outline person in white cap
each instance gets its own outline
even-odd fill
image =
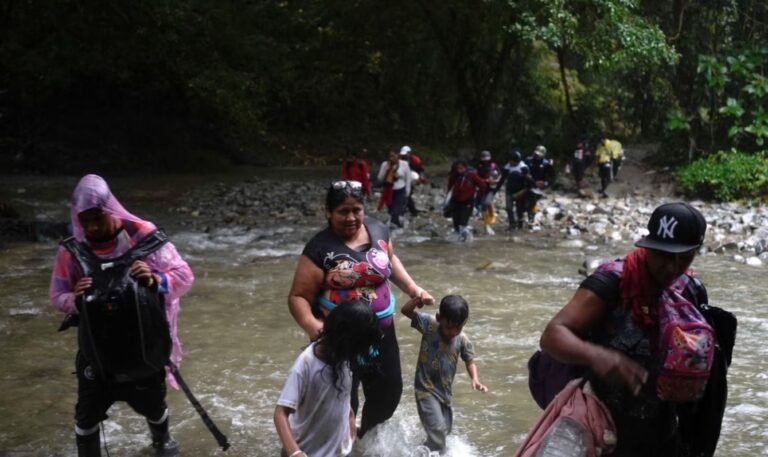
[[[394,151],[396,150],[390,150],[388,154],[388,159],[382,163],[377,177],[379,181],[383,183],[383,189],[379,209],[383,204],[388,207],[390,216],[390,222],[397,228],[403,228],[403,224],[399,217],[405,212],[407,199],[410,194],[411,190],[412,179],[410,167],[407,160],[405,160]]]

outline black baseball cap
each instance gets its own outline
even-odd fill
[[[705,219],[699,210],[684,202],[675,202],[661,205],[654,210],[650,218],[648,225],[649,234],[636,242],[635,246],[676,254],[698,249],[702,245],[705,235],[707,224]]]

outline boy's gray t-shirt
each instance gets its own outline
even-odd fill
[[[473,345],[463,332],[448,342],[443,341],[438,330],[438,323],[434,316],[416,311],[410,325],[421,333],[422,337],[419,356],[417,361],[414,386],[417,400],[432,395],[444,404],[451,405],[452,392],[451,387],[456,373],[456,369],[459,357],[466,363],[474,359]]]

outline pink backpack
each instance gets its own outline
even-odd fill
[[[693,401],[701,397],[708,381],[715,351],[715,333],[695,304],[685,299],[682,295],[688,281],[679,288],[675,286],[684,281],[680,281],[663,292],[659,304],[659,347],[662,363],[657,380],[657,396],[663,400],[677,402]]]
[[[704,391],[711,372],[715,349],[715,333],[700,311],[697,303],[689,301],[682,295],[683,291],[692,286],[694,281],[689,275],[684,274],[663,291],[658,303],[659,339],[659,350],[661,361],[660,371],[657,378],[657,396],[662,400],[676,402],[688,402],[700,398]],[[614,272],[620,276],[623,268],[623,262],[615,261],[601,265],[598,270]],[[691,290],[692,295],[696,298],[696,290]]]

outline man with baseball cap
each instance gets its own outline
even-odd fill
[[[727,373],[735,340],[737,323],[735,316],[725,310],[709,305],[706,288],[689,269],[705,238],[707,222],[699,210],[684,202],[660,204],[652,213],[648,225],[649,234],[636,242],[637,248],[623,258],[604,263],[585,279],[568,302],[548,323],[540,340],[541,349],[560,363],[589,369],[591,388],[610,413],[616,429],[616,448],[610,451],[610,456],[623,457],[653,456],[680,457],[691,455],[712,457],[715,453],[721,429],[727,396]]]
[[[648,224],[649,234],[636,242],[636,246],[674,254],[687,253],[699,249],[704,241],[707,224],[705,219],[699,210],[684,202],[676,202],[663,204],[656,208],[652,214]]]

